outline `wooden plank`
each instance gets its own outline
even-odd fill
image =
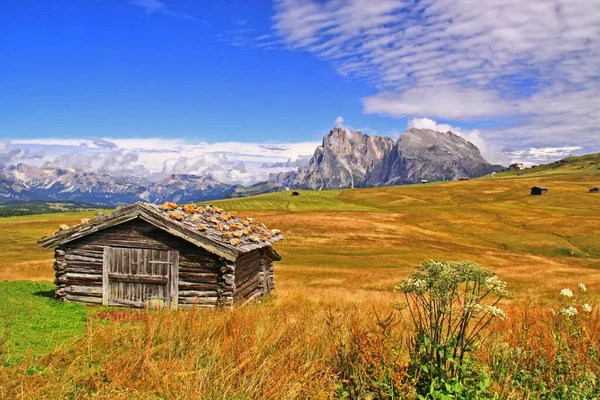
[[[259,283],[261,283],[257,280],[258,281],[253,281],[242,289],[238,291],[235,292],[234,297],[235,298],[245,298],[249,296],[252,293],[256,291],[260,291],[260,287]]]
[[[215,297],[217,296],[217,292],[216,290],[208,291],[189,291],[185,290],[187,291],[178,291],[179,297]]]
[[[216,283],[209,283],[211,284],[203,283],[191,283],[183,281],[180,278],[179,284],[179,286],[178,284],[180,290],[213,290],[218,287]]]
[[[206,282],[216,282],[218,277],[218,273],[195,273],[185,272],[179,271],[179,277],[189,282],[195,282],[199,283]]]
[[[257,291],[257,292],[253,294],[245,300],[242,304],[245,305],[263,296],[263,294],[261,291]]]
[[[64,272],[71,273],[89,274],[96,275],[101,275],[102,266],[100,265],[75,266],[71,265],[67,265],[63,268]]]
[[[191,275],[196,274],[219,274],[220,265],[216,264],[216,263],[210,266],[205,265],[198,265],[188,266],[191,264],[182,264],[180,257],[179,264],[179,268],[180,274],[186,273]]]
[[[170,299],[171,305],[170,303],[171,308],[175,309],[178,307],[179,301],[179,252],[175,250],[170,252],[170,258],[171,263],[170,268],[170,284],[169,293]]]
[[[111,249],[109,246],[105,246],[103,256],[102,279],[102,305],[108,305],[109,293],[109,279],[108,275],[110,262],[111,258],[110,257]]]
[[[90,296],[97,297],[101,297],[102,295],[102,287],[100,286],[84,286],[72,285],[67,287],[67,291],[73,294],[92,295]]]
[[[169,281],[168,277],[165,276],[151,275],[129,274],[119,273],[109,273],[109,277],[110,281],[116,282],[135,283],[157,285],[166,285]]]
[[[122,306],[138,308],[145,308],[146,303],[139,301],[135,301],[119,299],[113,299],[111,298],[108,303],[108,305],[115,306]]]
[[[64,297],[69,301],[78,302],[82,303],[93,304],[100,304],[102,303],[102,299],[98,297],[82,296],[68,294]]]
[[[90,234],[122,223],[136,218],[139,214],[139,208],[137,203],[113,213],[93,220],[85,224],[81,224],[64,231],[58,232],[50,236],[45,237],[38,241],[39,245],[47,249],[56,246],[69,242]]]
[[[66,272],[65,276],[66,276],[67,279],[74,280],[96,280],[101,281],[102,279],[102,274],[100,273],[96,274],[84,273],[76,273]]]
[[[102,260],[102,256],[96,257],[85,256],[70,254],[66,254],[64,257],[65,260],[70,261],[74,261],[91,262],[93,263],[98,262]]]

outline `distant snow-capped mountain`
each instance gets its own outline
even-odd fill
[[[104,174],[93,173],[71,168],[63,169],[52,163],[47,162],[41,167],[25,164],[21,164],[6,171],[4,177],[0,181],[0,201],[21,200],[50,200],[77,201],[105,205],[129,204],[138,201],[154,202],[175,201],[179,202],[200,201],[229,197],[238,186],[221,183],[213,179],[210,175],[202,176],[184,174],[180,175],[172,175],[158,182],[151,182],[143,178],[129,177],[122,178]]]
[[[419,182],[423,180],[434,181],[451,180],[467,177],[476,177],[502,170],[502,166],[492,165],[485,160],[476,146],[451,132],[440,132],[424,129],[409,129],[395,141],[388,137],[370,136],[341,127],[335,127],[323,140],[322,145],[317,147],[307,168],[271,175],[268,182],[262,182],[246,187],[219,182],[209,175],[175,174],[156,182],[137,177],[117,177],[70,168],[65,169],[48,162],[40,167],[24,164],[6,169],[0,180],[0,202],[15,200],[54,200],[83,202],[111,206],[139,201],[161,203],[165,201],[194,202],[264,193],[294,188],[309,189],[333,189],[405,184]]]

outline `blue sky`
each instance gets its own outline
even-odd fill
[[[9,138],[60,137],[123,137],[176,137],[213,142],[227,140],[314,140],[318,131],[330,130],[337,115],[353,115],[349,120],[356,128],[372,127],[385,133],[394,128],[403,130],[407,123],[393,118],[362,114],[361,97],[375,92],[368,85],[342,77],[326,62],[302,51],[268,50],[233,45],[229,40],[241,35],[269,33],[273,8],[271,2],[213,2],[211,6],[197,7],[198,2],[173,2],[173,12],[153,12],[126,1],[79,1],[25,1],[11,7],[0,15],[3,39],[0,43],[0,50],[9,62],[0,64],[3,94],[0,98],[2,135]]]
[[[247,183],[265,178],[266,173],[295,168],[305,162],[325,132],[338,125],[368,133],[395,137],[409,127],[451,130],[476,144],[491,162],[529,161],[543,162],[574,153],[600,151],[600,9],[588,0],[498,0],[493,2],[466,0],[313,0],[236,1],[114,0],[25,0],[2,5],[0,25],[0,161],[4,166],[24,162],[40,165],[46,161],[98,172],[116,173],[122,171],[203,173],[218,170],[222,180]]]

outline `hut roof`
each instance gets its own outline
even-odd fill
[[[174,203],[168,202],[160,206],[154,204],[139,202],[119,209],[111,214],[98,216],[94,219],[54,233],[39,240],[38,244],[46,249],[66,243],[110,227],[138,218],[223,258],[233,261],[241,254],[260,248],[269,247],[275,242],[284,238],[278,230],[270,230],[260,222],[256,222],[251,218],[238,219],[235,213],[231,213],[210,205],[204,206],[185,205],[181,207]]]
[[[544,186],[535,186],[530,189],[533,189],[535,188],[543,190],[548,190],[548,188]]]

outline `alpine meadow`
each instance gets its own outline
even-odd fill
[[[0,399],[151,400],[600,400],[600,0],[55,0],[3,1],[0,10],[0,380]]]
[[[60,213],[3,218],[0,222],[3,255],[0,312],[3,320],[0,385],[2,398],[385,398],[408,398],[414,396],[416,381],[409,379],[411,331],[406,309],[398,310],[405,299],[398,286],[423,261],[455,262],[467,259],[496,273],[514,295],[498,304],[507,317],[494,319],[472,349],[473,356],[454,392],[457,398],[578,398],[598,396],[600,320],[598,316],[600,277],[600,197],[588,190],[600,177],[600,155],[569,159],[566,164],[469,180],[393,187],[331,191],[300,191],[297,197],[284,192],[211,202],[215,206],[253,216],[285,233],[286,240],[275,245],[283,260],[276,267],[276,295],[237,309],[137,310],[58,303],[53,298],[52,254],[34,244],[39,237],[52,232],[60,221],[71,225],[92,212]],[[529,196],[529,187],[542,184],[552,190],[547,196]],[[580,312],[570,317],[562,312],[572,305]],[[560,295],[561,289],[570,289],[571,296]],[[591,308],[591,313],[582,309],[583,302]]]

